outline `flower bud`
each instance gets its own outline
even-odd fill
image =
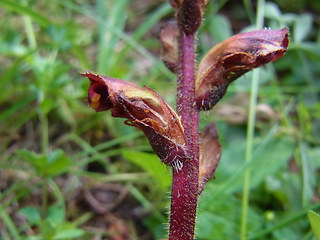
[[[222,152],[221,146],[218,141],[218,133],[216,129],[216,125],[213,123],[208,125],[200,135],[200,148],[199,171],[199,194],[202,192],[208,180],[209,180],[213,177],[219,163],[221,155],[221,150]]]
[[[119,117],[128,119],[125,124],[136,127],[144,132],[155,152],[166,165],[176,166],[176,157],[186,158],[185,147],[186,142],[183,127],[178,116],[163,100],[155,91],[147,87],[143,88],[131,83],[122,80],[95,74],[88,72],[80,74],[89,78],[90,82],[90,86],[88,90],[88,103],[98,112],[110,109],[113,117]]]
[[[171,5],[174,9],[178,9],[182,6],[184,2],[186,2],[191,1],[189,0],[169,0],[169,1]],[[209,4],[210,0],[191,0],[192,1],[196,2],[196,4],[197,4],[201,7],[202,11],[204,11],[206,6]]]
[[[209,2],[209,0],[170,0],[171,6],[176,9],[177,9],[177,17],[179,24],[179,26],[185,34],[189,35],[195,33],[199,27],[201,23],[205,10],[206,7]]]
[[[177,25],[178,24],[174,21],[170,21],[161,29],[160,36],[160,41],[162,46],[161,53],[162,59],[168,69],[175,73],[177,72],[178,55],[178,39],[179,33]]]
[[[179,9],[183,1],[184,0],[169,0],[170,3],[173,8],[178,9]]]
[[[223,97],[229,84],[245,73],[255,68],[267,63],[272,62],[282,57],[286,51],[289,43],[289,33],[287,27],[280,30],[270,30],[266,29],[243,33],[234,36],[218,44],[211,49],[200,62],[196,76],[195,91],[197,104],[201,110],[209,110]]]

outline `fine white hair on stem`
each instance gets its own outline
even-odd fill
[[[179,160],[173,160],[172,165],[173,169],[177,172],[181,170],[183,166],[183,162]]]

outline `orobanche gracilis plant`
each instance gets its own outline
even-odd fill
[[[112,116],[128,119],[124,123],[142,130],[148,139],[154,151],[165,165],[172,167],[173,180],[172,185],[170,216],[169,239],[193,239],[197,205],[197,200],[206,183],[213,175],[220,160],[221,148],[218,142],[215,126],[211,123],[199,136],[198,129],[199,112],[209,110],[223,97],[230,83],[245,73],[264,64],[277,60],[283,56],[289,43],[288,29],[274,30],[265,29],[238,34],[214,46],[204,57],[196,67],[195,64],[195,35],[201,23],[204,12],[209,0],[170,0],[170,4],[176,11],[176,20],[167,24],[161,31],[160,36],[162,47],[162,57],[165,64],[171,71],[177,74],[177,110],[175,111],[151,88],[138,86],[132,83],[106,76],[102,76],[88,71],[83,73],[90,81],[88,96],[89,103],[97,112],[111,110]]]

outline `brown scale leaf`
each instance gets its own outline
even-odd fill
[[[206,7],[210,1],[208,0],[170,0],[170,2],[171,6],[177,10],[177,17],[179,24],[180,29],[186,34],[192,34],[196,32],[200,25],[205,11]]]
[[[200,148],[199,171],[199,194],[202,192],[207,182],[213,177],[218,165],[220,161],[221,153],[222,149],[220,144],[218,140],[218,134],[215,123],[211,123],[203,131],[200,136]]]
[[[198,69],[196,79],[196,88],[195,86],[197,104],[201,110],[209,110],[224,96],[229,84],[247,72],[251,70],[267,63],[272,62],[282,57],[286,52],[289,42],[289,33],[287,27],[280,30],[270,30],[266,29],[243,33],[234,36],[214,46],[205,56],[200,63]]]
[[[178,56],[179,58],[178,51],[178,42],[179,32],[178,28],[177,23],[176,21],[170,21],[161,29],[160,34],[160,40],[162,48],[161,49],[161,56],[163,61],[169,70],[175,73],[177,72]]]
[[[185,148],[185,137],[183,128],[180,119],[172,108],[165,103],[161,97],[153,90],[147,87],[143,88],[129,82],[118,79],[100,75],[89,72],[85,72],[80,75],[90,78],[90,86],[88,90],[88,99],[89,103],[97,112],[111,110],[112,116],[117,117],[126,118],[125,124],[136,127],[144,132],[155,152],[166,165],[173,165],[176,157],[186,158]]]

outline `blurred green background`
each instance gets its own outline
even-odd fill
[[[25,0],[0,0],[0,239],[156,239],[165,238],[171,179],[170,170],[162,165],[141,133],[123,124],[123,119],[113,119],[109,112],[97,113],[90,108],[86,100],[89,82],[78,73],[89,70],[154,88],[171,106],[175,107],[176,76],[169,72],[160,60],[159,30],[174,14],[167,1],[135,0],[59,0],[55,1]],[[320,2],[316,0],[281,0],[264,2],[260,8],[264,16],[264,26],[274,29],[286,27],[290,29],[290,46],[285,57],[260,69],[258,97],[255,125],[248,126],[248,120],[252,73],[247,74],[231,85],[225,98],[212,110],[201,114],[200,130],[212,121],[216,121],[223,150],[221,162],[216,173],[216,179],[210,181],[201,196],[198,210],[197,239],[219,240],[224,239],[240,239],[242,209],[248,208],[247,226],[248,239],[281,239],[300,240],[315,239],[307,215],[309,208],[319,213],[320,139]],[[210,3],[197,38],[199,59],[215,44],[239,32],[255,28],[257,1],[239,1],[217,0]],[[243,188],[250,189],[249,204],[242,202]],[[252,170],[249,182],[244,183],[244,173],[247,166]],[[254,138],[247,140],[247,127],[255,128]],[[248,148],[253,150],[249,159],[246,153]]]

